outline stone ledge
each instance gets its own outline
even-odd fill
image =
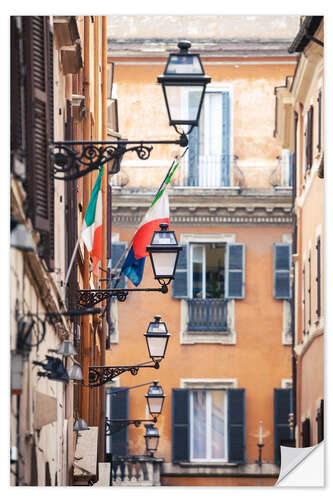
[[[261,467],[256,463],[240,465],[232,463],[198,463],[182,462],[178,464],[166,463],[162,464],[161,476],[226,476],[230,477],[231,476],[237,477],[243,476],[278,477],[281,468],[278,465],[270,463],[264,464]]]

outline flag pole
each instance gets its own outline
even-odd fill
[[[77,252],[78,247],[80,240],[80,238],[81,234],[80,234],[77,240],[72,256],[67,272],[65,279],[65,283],[64,285],[66,291],[66,289],[67,283],[73,266],[75,257]]]

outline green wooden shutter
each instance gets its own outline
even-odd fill
[[[112,269],[114,269],[118,262],[126,247],[127,247],[127,243],[123,242],[119,242],[121,243],[112,243]],[[119,283],[116,288],[126,288],[127,280],[126,276],[122,273]],[[120,271],[121,265],[118,269],[118,271]],[[114,280],[111,285],[114,286]]]
[[[275,243],[274,248],[274,298],[279,299],[290,299],[291,297],[290,275],[291,263],[291,245],[288,243]]]
[[[245,389],[238,388],[227,389],[228,399],[228,458],[229,462],[246,463],[246,414],[245,393]]]
[[[123,390],[119,391],[120,388],[112,387],[110,388],[111,396],[111,419],[128,419],[129,411],[129,392],[128,388],[122,388]],[[123,457],[128,455],[128,426],[127,426],[118,432],[113,433],[111,436],[111,451],[112,457]],[[113,392],[118,392],[113,396],[112,397]]]
[[[279,465],[281,460],[280,449],[280,442],[289,440],[291,436],[289,425],[289,415],[292,411],[292,389],[276,388],[274,391],[274,449],[275,463]]]
[[[230,96],[229,92],[222,92],[222,155],[221,186],[230,186]]]
[[[189,146],[188,156],[189,160],[188,183],[189,186],[199,186],[199,162],[200,140],[200,136],[199,125],[196,127],[194,127],[188,137],[189,142],[188,146]],[[192,116],[191,109],[193,106],[197,107],[196,103],[200,98],[201,92],[190,91],[188,95],[189,116]],[[203,107],[201,113],[203,113]]]
[[[245,246],[242,242],[237,244],[228,244],[226,248],[226,266],[225,277],[226,275],[225,284],[225,297],[229,299],[241,299],[245,297]]]
[[[309,418],[306,418],[302,423],[302,433],[301,431],[302,439],[302,447],[310,447],[311,445],[311,422]]]
[[[175,278],[172,282],[172,297],[177,299],[184,298],[188,298],[188,260],[187,256],[188,252],[188,245],[184,244],[183,248],[180,252],[179,256],[176,270],[175,274]]]
[[[172,459],[173,463],[185,462],[189,460],[189,448],[190,444],[189,431],[190,428],[189,423],[190,416],[189,415],[189,403],[190,391],[187,389],[173,389],[172,392]]]

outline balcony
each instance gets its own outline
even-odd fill
[[[112,486],[160,486],[161,464],[162,466],[163,459],[161,458],[145,456],[128,456],[126,457],[113,457],[111,468],[111,476]]]
[[[227,322],[227,311],[228,299],[210,298],[204,299],[196,298],[188,300],[188,331],[197,332],[203,331],[207,332],[228,331]]]

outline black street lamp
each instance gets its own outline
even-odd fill
[[[144,436],[146,445],[146,451],[152,455],[154,454],[158,447],[159,441],[160,436],[157,428],[154,427],[154,424],[145,424],[146,432]]]
[[[148,392],[145,396],[147,401],[149,412],[152,416],[161,414],[164,402],[165,396],[162,387],[158,385],[158,381],[154,381],[153,383],[154,384],[149,387]]]
[[[154,232],[150,246],[145,247],[149,254],[154,274],[154,278],[163,286],[169,284],[174,277],[180,251],[182,250],[182,247],[178,245],[177,239],[174,231],[168,230],[168,223],[160,223],[160,231],[156,231]]]
[[[189,54],[188,51],[191,46],[191,42],[187,41],[182,41],[178,43],[179,53],[170,53],[167,64],[163,75],[158,77],[158,82],[162,84],[163,91],[169,119],[169,124],[173,126],[179,134],[180,133],[176,125],[186,125],[190,127],[187,133],[188,135],[194,126],[198,126],[200,114],[205,92],[206,86],[212,79],[205,74],[199,54]],[[182,99],[184,99],[184,90],[195,91],[191,100],[191,106],[188,108],[182,105]]]
[[[161,322],[161,316],[156,315],[154,321],[149,324],[147,331],[144,335],[146,339],[148,349],[150,358],[155,362],[159,363],[163,359],[165,355],[168,342],[170,335],[168,332],[165,322]]]
[[[67,181],[77,179],[94,170],[98,169],[106,163],[114,161],[109,174],[116,174],[120,169],[120,160],[126,152],[135,152],[140,160],[148,160],[154,144],[175,144],[185,148],[188,144],[188,135],[194,126],[198,126],[201,109],[207,84],[212,80],[205,74],[199,54],[191,54],[187,53],[192,44],[186,40],[178,43],[179,53],[170,53],[166,66],[164,74],[158,77],[158,82],[161,82],[169,119],[169,124],[173,126],[179,135],[179,139],[173,140],[140,140],[130,141],[126,139],[119,139],[115,141],[63,141],[53,143],[54,178]],[[194,91],[191,100],[191,104],[188,109],[181,102],[183,95],[187,90]],[[178,130],[176,125],[189,126],[188,132]]]

